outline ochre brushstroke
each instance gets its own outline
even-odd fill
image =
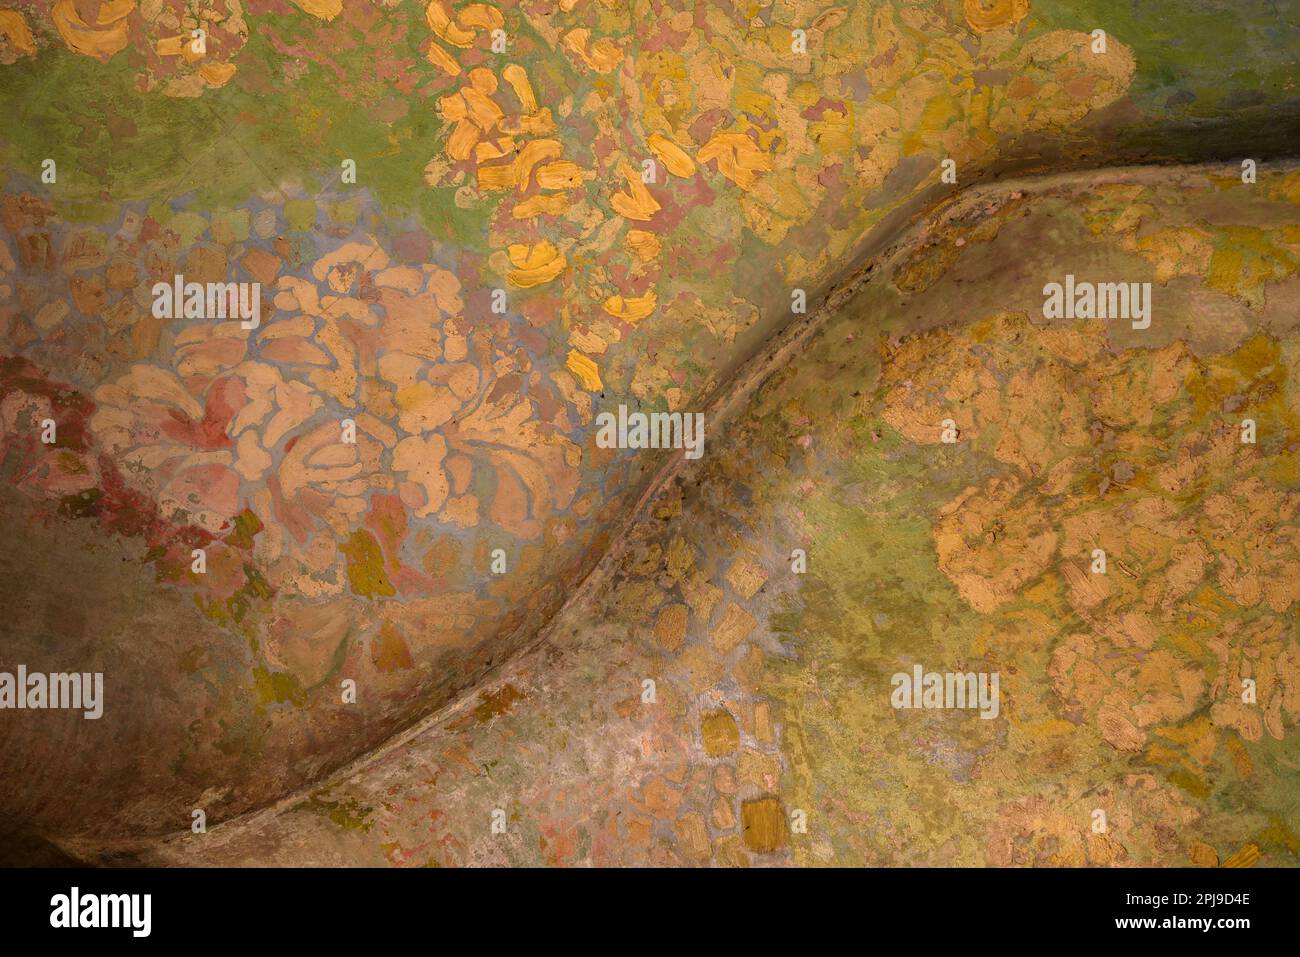
[[[629,250],[642,262],[648,262],[653,260],[660,254],[661,244],[658,238],[653,232],[637,229],[630,229],[627,234],[625,242]]]
[[[343,0],[290,0],[294,5],[305,12],[319,19],[331,21],[340,15],[343,7]]]
[[[607,298],[603,304],[604,310],[612,316],[630,323],[636,323],[648,317],[654,312],[657,302],[656,296],[653,290],[649,290],[644,295],[637,297],[625,297],[621,295],[614,295]]]
[[[0,37],[4,38],[12,48],[14,52],[21,56],[35,55],[36,49],[33,36],[22,14],[18,10],[0,10]]]
[[[759,149],[752,139],[743,133],[723,132],[715,135],[697,154],[701,162],[715,161],[720,172],[746,191],[752,191],[758,183],[757,173],[770,171],[772,167],[770,156]]]
[[[509,271],[507,277],[513,285],[526,288],[544,284],[553,280],[564,270],[567,264],[564,257],[550,241],[544,240],[532,246],[521,244],[512,244],[508,250],[509,259],[514,268]]]
[[[616,192],[611,199],[611,205],[616,212],[629,219],[638,220],[649,220],[661,207],[649,192],[638,173],[627,164],[620,164],[620,170],[627,184],[627,192]]]
[[[681,148],[666,137],[659,133],[653,133],[647,139],[647,144],[672,175],[685,178],[693,175],[695,171],[695,164]]]
[[[129,39],[129,24],[125,18],[135,9],[135,0],[118,0],[100,5],[97,17],[93,24],[82,19],[74,0],[58,0],[51,11],[51,18],[58,32],[70,50],[105,62],[128,45]]]
[[[968,24],[977,32],[982,33],[1014,25],[1019,22],[1028,14],[1030,7],[1030,0],[963,0],[963,11]]]
[[[566,367],[577,376],[585,388],[593,392],[599,392],[603,390],[603,385],[599,373],[599,368],[593,360],[575,350],[570,350],[566,362]]]

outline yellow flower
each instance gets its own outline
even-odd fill
[[[505,67],[502,74],[507,83],[511,86],[520,102],[525,113],[531,114],[538,111],[538,105],[530,82],[524,69],[517,64],[510,64]]]
[[[567,160],[559,160],[542,165],[537,171],[536,178],[539,186],[544,189],[557,190],[574,188],[580,186],[585,176],[584,171],[576,164]]]
[[[233,77],[237,69],[234,64],[224,63],[211,63],[205,65],[198,70],[199,74],[210,87],[217,88],[224,86]]]
[[[562,147],[558,140],[551,139],[542,139],[529,142],[519,149],[511,162],[494,166],[480,167],[478,171],[479,188],[485,190],[507,190],[517,186],[522,190],[528,186],[531,178],[533,167],[545,160],[558,158],[562,152]]]
[[[604,301],[603,308],[607,313],[628,323],[636,323],[652,314],[657,304],[657,299],[653,290],[649,290],[643,296],[626,298],[620,295],[612,295]]]
[[[32,33],[21,13],[11,10],[0,10],[0,36],[4,37],[14,53],[20,56],[27,56],[34,55],[36,50]]]
[[[627,181],[629,193],[619,192],[613,195],[611,204],[616,212],[629,219],[640,220],[648,220],[661,208],[646,188],[639,175],[624,162],[621,166],[621,171]]]
[[[554,216],[563,215],[570,203],[568,196],[562,193],[546,194],[539,193],[517,204],[512,211],[512,217],[517,220],[530,219],[540,215],[550,215]]]
[[[461,72],[461,68],[457,61],[442,49],[436,42],[430,41],[426,54],[426,59],[432,64],[439,67],[450,76],[458,76]]]
[[[513,285],[526,288],[544,284],[553,280],[566,268],[567,263],[564,257],[550,241],[544,240],[530,247],[524,244],[510,244],[508,251],[510,261],[516,268],[509,271],[507,278]]]
[[[476,29],[490,30],[500,29],[504,22],[504,17],[495,7],[480,3],[468,4],[457,12],[454,22],[443,0],[431,0],[426,9],[426,21],[433,32],[446,43],[464,49],[473,45]]]
[[[467,48],[472,44],[474,37],[474,31],[465,29],[453,22],[442,0],[431,0],[426,9],[426,20],[430,28],[440,39],[456,47]]]
[[[298,8],[315,17],[329,21],[337,17],[342,11],[342,0],[291,0]]]
[[[126,19],[135,7],[135,0],[112,0],[106,3],[101,3],[93,23],[86,22],[82,17],[73,0],[58,0],[51,11],[51,17],[57,30],[69,49],[76,53],[97,58],[105,62],[127,45],[129,38],[129,25]]]
[[[660,253],[661,245],[657,236],[652,232],[637,229],[633,229],[628,232],[625,242],[626,247],[643,262],[648,262],[656,258]]]
[[[647,138],[647,144],[671,174],[683,178],[692,176],[695,171],[695,164],[682,149],[662,134],[654,133]]]
[[[745,134],[734,132],[723,132],[715,135],[698,153],[699,160],[704,163],[711,159],[716,160],[718,171],[746,191],[752,190],[758,183],[757,172],[771,171],[771,158],[765,153]]]
[[[1029,11],[1029,0],[963,0],[963,11],[969,25],[977,32],[982,33],[1005,27],[1013,26],[1025,17]]]
[[[624,59],[623,51],[609,38],[601,38],[588,48],[588,39],[591,32],[585,28],[571,30],[564,38],[565,45],[573,55],[580,59],[587,67],[600,73],[609,73]]]
[[[567,356],[566,367],[579,378],[585,388],[593,392],[599,392],[603,390],[603,385],[599,372],[599,368],[594,360],[575,350],[571,350]]]

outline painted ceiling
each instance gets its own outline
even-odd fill
[[[164,863],[1187,864],[1300,854],[1297,631],[1296,309],[1300,292],[1298,13],[1265,0],[943,0],[846,3],[536,2],[0,0],[0,571],[0,667],[105,672],[105,716],[0,713],[0,829],[84,860]],[[899,714],[888,705],[888,675],[919,660],[1000,669],[1007,699],[1001,721]],[[1152,329],[1042,321],[1043,283],[1086,271],[1155,285]],[[707,413],[705,458],[598,446],[596,416],[618,408]],[[152,289],[175,278],[260,284],[256,323],[158,316]],[[1104,539],[1118,565],[1102,586],[1078,572],[1079,556]],[[1262,428],[1258,446],[1235,445],[1229,425],[1251,412]],[[1259,681],[1257,708],[1232,703],[1241,676]],[[956,447],[939,443],[935,425],[950,417],[962,432]],[[1088,828],[1097,807],[1118,824],[1100,837]]]

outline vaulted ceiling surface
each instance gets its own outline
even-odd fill
[[[0,268],[6,539],[0,562],[14,587],[0,598],[5,666],[105,672],[105,717],[92,722],[64,713],[0,714],[0,818],[53,839],[108,840],[185,830],[199,805],[214,822],[294,793],[461,696],[531,643],[616,538],[664,458],[596,447],[594,417],[619,405],[683,411],[703,407],[789,322],[796,288],[812,303],[923,208],[969,184],[1013,170],[1173,159],[1270,159],[1295,145],[1297,26],[1267,3],[1120,3],[866,3],[845,5],[308,3],[216,4],[201,55],[187,45],[183,3],[17,3],[0,12],[0,109],[19,119],[0,134],[4,171]],[[263,298],[257,327],[154,315],[152,287],[179,274],[198,282],[258,282]],[[53,446],[38,438],[45,419],[59,426]]]

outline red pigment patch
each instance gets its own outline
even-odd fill
[[[204,449],[219,449],[232,447],[233,443],[226,431],[229,422],[246,402],[245,387],[241,381],[232,376],[214,381],[209,391],[203,419],[196,423],[178,411],[171,411],[171,421],[162,422],[161,429],[165,435],[180,442]]]
[[[373,533],[380,544],[391,567],[396,568],[401,567],[398,555],[402,543],[407,533],[407,514],[399,496],[376,494],[372,497],[370,510],[364,520],[365,527]]]
[[[93,518],[109,534],[142,539],[149,548],[148,558],[160,571],[181,561],[188,567],[192,548],[207,548],[218,537],[197,525],[176,525],[163,517],[156,501],[129,485],[113,457],[95,448],[87,424],[96,407],[93,401],[70,386],[47,379],[32,363],[21,357],[0,357],[0,401],[14,391],[45,398],[51,403],[58,424],[56,445],[92,455],[99,466],[99,486],[61,500],[57,509],[36,509],[37,518],[50,519],[56,512],[67,518]],[[217,383],[202,423],[190,423],[191,433],[212,447],[217,439],[213,430],[226,424],[244,401],[243,384]],[[199,466],[188,479],[202,499],[230,513],[235,511],[238,487],[233,475],[218,466]],[[16,481],[37,469],[50,450],[24,436],[4,436],[4,454],[17,453]],[[263,523],[247,509],[237,518],[235,531],[227,539],[228,546],[250,552]]]
[[[94,403],[71,387],[47,380],[31,362],[21,357],[2,357],[0,361],[0,400],[15,390],[47,399],[54,410],[57,426],[55,447],[83,451],[88,450],[87,424],[95,409]]]
[[[432,587],[432,580],[417,570],[402,564],[399,557],[400,549],[409,529],[407,512],[399,496],[378,494],[372,497],[370,509],[364,520],[364,525],[376,538],[386,559],[390,580],[399,592],[426,591]]]

